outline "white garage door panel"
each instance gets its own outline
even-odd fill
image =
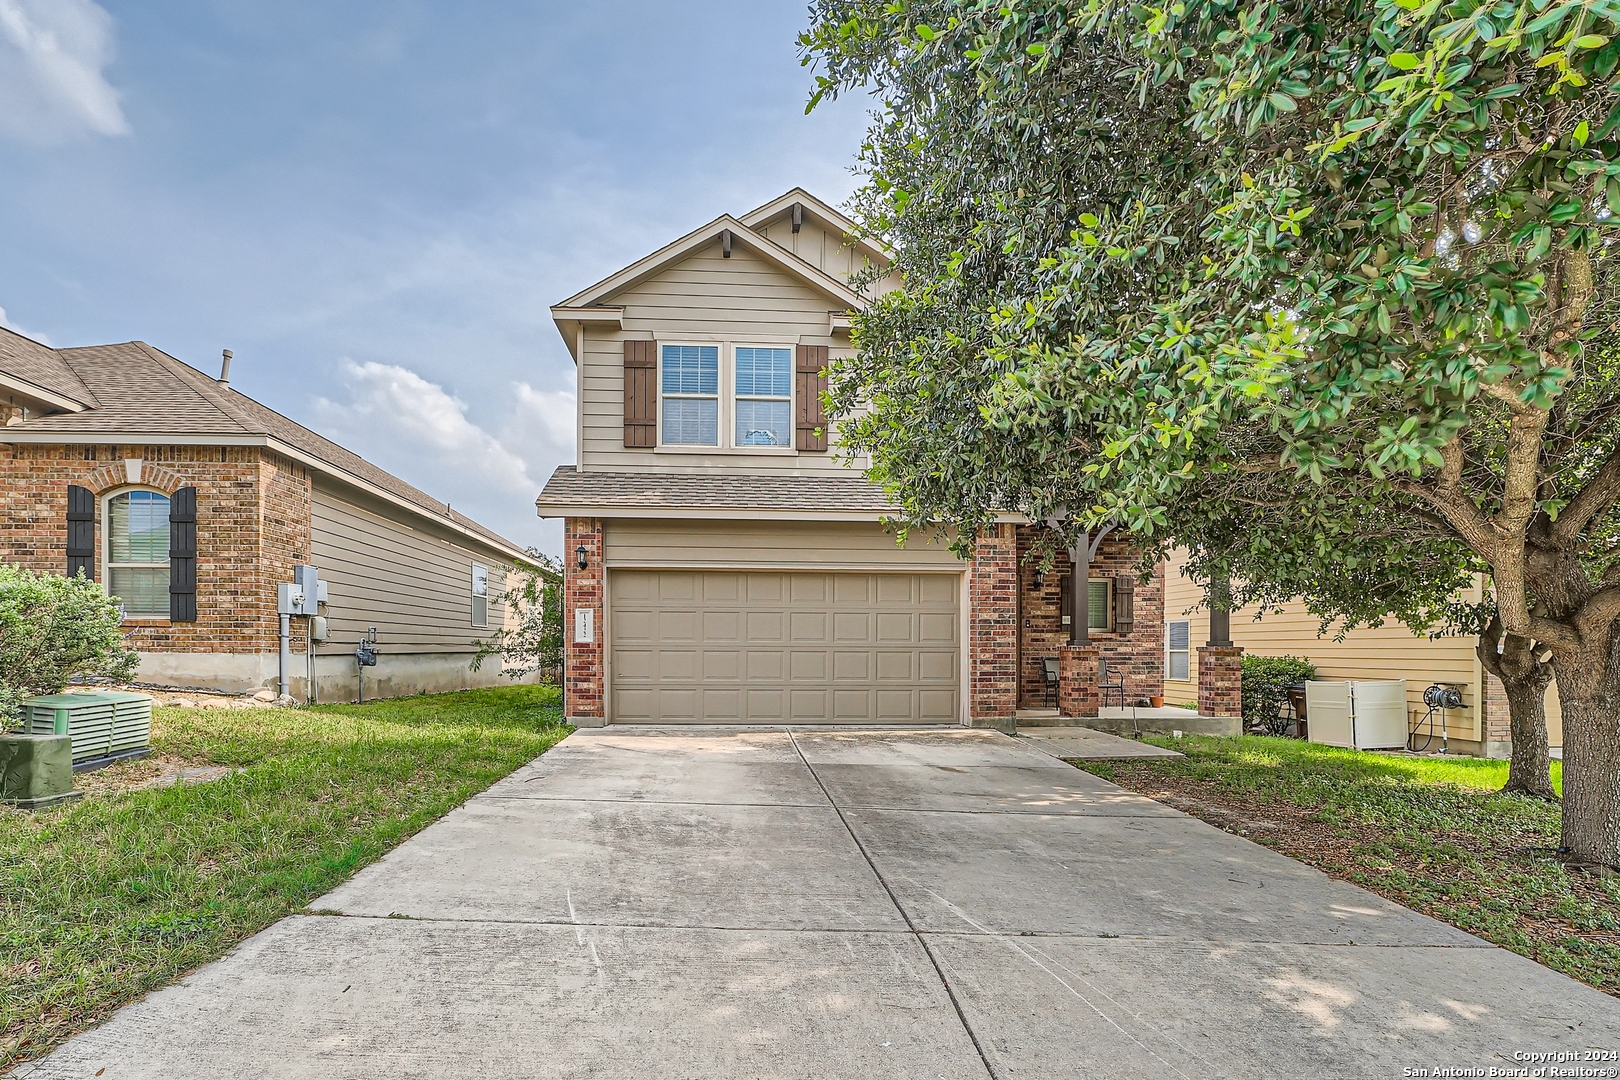
[[[956,723],[960,712],[959,574],[671,571],[613,570],[609,576],[612,720],[622,723]]]

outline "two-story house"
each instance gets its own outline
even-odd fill
[[[1058,704],[1047,675],[1073,631],[1067,562],[1047,574],[1027,558],[1036,528],[1012,516],[978,539],[975,558],[964,562],[935,538],[914,536],[902,547],[884,524],[889,501],[839,449],[821,408],[829,360],[851,355],[850,316],[881,291],[898,287],[882,247],[858,237],[853,222],[797,188],[744,215],[722,216],[558,304],[551,313],[578,366],[578,465],[558,469],[537,501],[541,516],[565,518],[566,713],[571,723],[960,724],[1009,727],[1017,711]],[[1073,715],[1096,714],[1099,681],[1119,685],[1119,705],[1161,695],[1166,657],[1162,572],[1138,582],[1127,542],[1110,537],[1092,559],[1080,608],[1091,640],[1071,669]]]

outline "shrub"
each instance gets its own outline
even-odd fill
[[[97,675],[129,680],[139,663],[136,654],[124,647],[119,628],[121,617],[119,605],[91,580],[35,572],[19,566],[0,564],[0,731],[10,727],[18,717],[20,701],[29,695],[59,693],[74,676]]]
[[[1316,674],[1315,666],[1304,658],[1288,656],[1272,657],[1245,654],[1242,659],[1241,698],[1245,729],[1262,728],[1270,735],[1285,734],[1287,722],[1278,716],[1287,685],[1312,680]]]
[[[529,547],[532,564],[519,563],[514,568],[512,584],[502,598],[518,615],[517,625],[510,629],[503,627],[486,639],[473,641],[478,648],[469,665],[474,673],[492,656],[500,657],[501,673],[516,680],[538,670],[544,680],[560,684],[563,659],[562,591],[563,567],[561,560]]]

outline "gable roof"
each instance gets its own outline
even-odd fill
[[[806,214],[822,228],[845,238],[877,264],[883,267],[892,261],[893,255],[888,248],[865,235],[854,221],[800,187],[796,187],[774,199],[740,216],[740,220],[749,227],[757,230],[790,212],[794,205],[800,205]]]
[[[121,444],[174,445],[259,445],[478,541],[513,558],[529,558],[519,546],[328,439],[142,341],[55,350],[24,338],[34,351],[13,347],[26,358],[18,363],[0,339],[0,383],[20,369],[74,379],[85,402],[79,410],[40,415],[0,429],[0,443],[52,444],[114,441]],[[54,355],[49,364],[37,354],[40,349]]]
[[[725,214],[551,307],[552,318],[572,355],[577,349],[575,333],[582,324],[616,323],[623,313],[610,304],[614,296],[650,278],[719,239],[725,232],[773,265],[809,285],[839,305],[838,312],[863,308],[869,301],[844,282],[765,237],[758,230],[799,203],[824,229],[857,238],[855,223],[798,187],[739,218]],[[856,239],[857,246],[877,262],[888,264],[889,253],[869,241]]]

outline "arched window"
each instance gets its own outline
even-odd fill
[[[105,579],[109,593],[122,601],[128,615],[142,617],[168,617],[170,613],[170,526],[170,499],[158,492],[135,490],[117,494],[106,500],[106,524]]]

